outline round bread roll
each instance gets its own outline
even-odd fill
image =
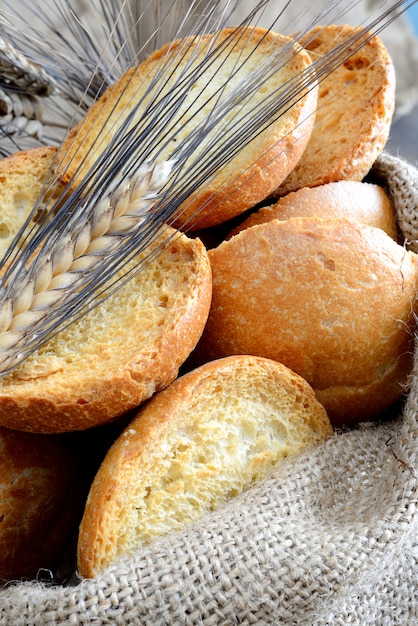
[[[179,529],[240,493],[256,481],[270,473],[285,459],[323,440],[333,433],[325,411],[306,382],[283,365],[266,359],[249,356],[235,356],[207,364],[179,378],[146,405],[109,450],[92,484],[80,528],[78,547],[78,570],[83,577],[92,577],[114,562],[119,557],[130,553],[158,537]]]
[[[396,243],[380,229],[345,220],[321,220],[313,218],[292,218],[283,222],[276,220],[249,228],[209,252],[213,275],[213,300],[207,324],[196,352],[198,362],[233,354],[255,354],[282,362],[307,380],[313,387],[319,400],[323,403],[334,425],[350,424],[375,416],[401,396],[405,389],[412,362],[417,276],[417,256]]]
[[[337,181],[311,188],[306,187],[282,197],[273,205],[264,207],[253,213],[243,222],[231,232],[228,238],[249,227],[276,219],[282,221],[294,217],[313,217],[321,219],[343,218],[358,221],[364,224],[380,228],[395,240],[398,239],[394,207],[384,189],[378,185],[356,181]]]
[[[69,540],[74,538],[81,517],[84,494],[82,475],[76,463],[76,457],[64,440],[57,436],[37,435],[0,428],[0,579],[5,580],[37,577],[38,570],[55,570],[67,548]]]
[[[280,90],[291,84],[297,87],[296,77],[300,74],[305,76],[312,63],[310,55],[291,38],[259,28],[239,28],[227,28],[215,33],[172,42],[152,54],[138,66],[130,69],[90,108],[86,115],[71,131],[61,147],[57,170],[62,181],[72,185],[80,180],[94,164],[131,115],[130,128],[135,123],[161,125],[161,116],[153,121],[145,111],[152,106],[157,112],[159,103],[168,97],[170,102],[164,104],[164,128],[150,144],[151,158],[159,162],[172,159],[181,143],[199,126],[209,122],[195,148],[186,147],[191,153],[182,169],[177,185],[182,191],[193,184],[200,168],[211,167],[205,161],[213,147],[226,158],[238,136],[241,145],[234,156],[210,173],[210,180],[188,195],[177,215],[176,227],[187,225],[188,229],[201,229],[224,222],[258,203],[275,190],[300,159],[314,124],[317,95],[317,86],[302,87],[285,103],[283,112],[258,132],[253,131],[253,139],[241,141],[243,133],[249,133],[248,110],[262,109],[263,103],[280,98]],[[270,63],[270,75],[265,82],[257,75],[257,85],[249,98],[241,90],[250,73],[260,70],[270,55],[275,55],[276,70]],[[223,113],[220,123],[211,131],[211,113],[215,103],[220,107],[227,98],[236,104]],[[151,82],[165,67],[171,70],[159,77],[157,93]],[[181,100],[181,88],[184,82],[188,88],[185,97]]]
[[[331,51],[336,49],[352,37],[360,37],[362,45],[356,51],[356,43],[351,42],[352,56],[341,64],[331,73],[320,81],[315,126],[301,159],[284,182],[279,186],[274,195],[279,196],[304,187],[311,187],[339,180],[352,180],[361,181],[368,172],[385,145],[389,135],[395,103],[395,72],[392,60],[385,46],[379,37],[362,33],[362,29],[346,25],[318,25],[300,40],[314,61],[318,61]]]
[[[19,430],[42,433],[55,433],[82,430],[108,422],[135,407],[171,382],[177,375],[180,366],[197,343],[207,318],[211,296],[211,271],[206,249],[198,239],[192,240],[172,229],[168,229],[125,268],[132,267],[146,255],[150,256],[139,273],[113,294],[75,323],[71,324],[33,353],[12,371],[0,377],[0,425]],[[55,150],[41,149],[19,153],[0,162],[0,192],[1,220],[7,225],[9,238],[16,233],[35,202],[55,156]]]

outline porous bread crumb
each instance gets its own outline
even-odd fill
[[[164,135],[164,141],[153,141],[149,147],[151,156],[158,163],[172,159],[182,142],[187,160],[182,166],[185,177],[180,174],[176,185],[186,188],[191,184],[190,176],[199,176],[206,171],[202,184],[188,194],[176,215],[176,227],[187,225],[188,229],[200,229],[219,224],[241,213],[261,201],[279,185],[297,163],[309,138],[314,123],[317,91],[310,55],[291,38],[257,27],[250,26],[237,29],[229,28],[200,37],[174,41],[156,51],[141,64],[131,68],[94,103],[85,116],[70,132],[61,146],[56,174],[65,182],[78,182],[117,133],[121,133],[128,120],[131,129],[134,123],[162,125],[161,117],[150,118],[149,111],[157,111],[164,97],[168,103],[164,108],[170,132]],[[266,124],[254,129],[247,111],[263,110],[271,110],[273,101],[277,109]],[[160,72],[157,92],[152,87],[152,79]],[[200,133],[191,148],[190,139],[199,127]],[[303,74],[304,86],[296,78]],[[175,106],[170,108],[174,93]],[[217,113],[212,115],[215,102]]]
[[[369,171],[377,157],[383,150],[389,135],[395,103],[395,73],[392,59],[380,38],[376,36],[365,42],[367,35],[362,35],[362,47],[357,51],[355,41],[351,46],[352,56],[320,81],[315,126],[302,156],[294,169],[273,194],[277,197],[304,187],[311,187],[339,180],[350,180],[361,181]],[[305,46],[314,62],[353,37],[363,33],[361,29],[346,25],[332,25],[316,26],[302,38],[301,44]]]
[[[52,433],[85,429],[111,420],[143,402],[174,379],[180,366],[194,347],[203,329],[209,309],[211,293],[211,273],[207,252],[200,240],[192,239],[168,227],[162,227],[161,233],[123,271],[130,269],[139,262],[143,262],[141,270],[117,291],[80,319],[67,327],[30,355],[12,371],[0,377],[0,425],[33,432]],[[23,220],[36,202],[56,154],[56,150],[40,149],[19,153],[0,162],[0,175],[4,182],[0,187],[3,220],[10,239],[19,229]],[[17,213],[13,189],[17,194],[28,182],[27,193],[21,207],[24,214]]]
[[[109,452],[93,484],[80,532],[79,563],[83,575],[91,575],[107,566],[119,555],[126,554],[214,510],[221,504],[241,493],[254,483],[270,473],[287,458],[322,440],[332,432],[326,413],[305,381],[279,363],[251,356],[236,356],[207,364],[177,380],[152,400],[135,419]]]

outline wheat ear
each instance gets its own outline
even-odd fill
[[[78,223],[77,231],[68,234],[66,228],[53,247],[34,255],[31,263],[19,277],[19,284],[14,283],[12,293],[3,298],[0,311],[0,373],[12,368],[25,357],[32,341],[39,340],[40,335],[46,331],[45,318],[64,305],[68,306],[68,299],[77,296],[84,284],[90,281],[106,257],[110,257],[118,248],[122,239],[135,232],[146,219],[171,172],[172,163],[168,161],[156,166],[145,161],[134,174],[119,181],[115,179],[102,198],[96,203],[83,224]]]
[[[43,130],[42,117],[42,107],[38,98],[35,96],[17,91],[0,89],[0,125],[4,133],[7,135],[26,133],[28,135],[41,139]]]
[[[12,83],[21,87],[25,91],[34,95],[47,96],[53,94],[55,87],[51,78],[45,70],[39,65],[30,61],[24,54],[17,50],[8,42],[4,38],[0,36],[0,72],[2,76],[8,78]]]
[[[214,97],[203,95],[203,103],[211,109],[206,118],[193,126],[185,139],[177,144],[167,158],[176,157],[175,171],[161,195],[156,192],[152,211],[147,208],[140,210],[132,234],[111,229],[92,239],[94,218],[101,225],[108,221],[109,200],[116,191],[114,180],[123,187],[124,173],[150,157],[153,161],[162,151],[162,142],[168,144],[178,122],[182,126],[194,119],[194,112],[189,110],[177,118],[177,113],[191,86],[223,48],[215,45],[196,68],[189,65],[181,72],[168,95],[160,88],[176,67],[163,61],[156,82],[148,87],[148,97],[153,92],[156,96],[141,114],[138,122],[131,128],[132,114],[128,115],[122,129],[113,135],[113,140],[97,157],[85,178],[71,190],[67,211],[54,213],[55,205],[38,231],[35,226],[25,248],[13,250],[14,256],[5,269],[0,282],[0,373],[9,370],[58,331],[78,318],[109,293],[110,280],[121,285],[125,280],[116,279],[116,272],[141,251],[147,252],[147,245],[159,234],[164,223],[169,223],[197,188],[204,185],[249,142],[283,114],[314,81],[328,74],[365,41],[363,29],[361,39],[338,45],[333,53],[266,97],[261,107],[252,105],[252,94],[278,70],[285,60],[282,55],[271,55],[239,85],[231,96],[221,86]],[[376,30],[380,23],[391,23],[392,13],[408,0],[400,0],[370,25]],[[111,221],[128,216],[118,210],[111,217]],[[260,0],[258,6],[262,9],[270,0]],[[24,239],[26,235],[24,228],[17,240]],[[239,37],[242,29],[238,27],[233,35]],[[231,120],[225,133],[225,120]],[[93,202],[96,211],[90,211]]]

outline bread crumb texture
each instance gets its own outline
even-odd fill
[[[164,113],[170,117],[170,128],[174,129],[163,143],[154,141],[156,163],[173,158],[182,142],[186,141],[198,127],[203,129],[183,168],[189,177],[201,169],[209,171],[209,180],[188,196],[177,214],[177,227],[186,223],[188,228],[204,228],[221,223],[257,204],[276,189],[297,163],[307,143],[314,123],[318,89],[314,86],[289,96],[283,93],[284,89],[299,73],[308,71],[312,63],[309,53],[292,39],[260,28],[248,27],[237,30],[228,28],[214,34],[171,42],[151,55],[138,66],[130,69],[106,91],[68,135],[60,150],[58,175],[65,182],[81,177],[94,162],[105,147],[127,122],[128,114],[132,115],[131,125],[139,121],[147,108],[176,92],[176,108],[164,107]],[[251,136],[248,113],[280,97],[286,100],[282,114]],[[258,70],[270,55],[278,55],[282,63],[263,81]],[[216,161],[217,153],[225,156],[237,142],[241,144],[235,156],[220,163],[212,173],[210,159]],[[214,128],[210,129],[213,119],[211,115],[215,99],[222,114]],[[158,83],[158,93],[151,87],[153,78],[165,67],[170,69]],[[187,93],[181,95],[182,77],[187,81]],[[248,96],[244,89],[250,77],[253,85]],[[179,184],[185,188],[193,182],[182,177]],[[156,120],[155,125],[161,124],[161,120]]]
[[[124,267],[124,272],[141,264],[141,270],[121,288],[78,321],[69,326],[37,350],[9,374],[0,378],[0,425],[19,430],[44,433],[54,433],[85,429],[111,420],[146,400],[176,377],[180,366],[196,345],[207,319],[211,296],[211,270],[206,249],[198,239],[193,240],[173,229],[164,227],[151,244],[129,264]],[[39,149],[19,153],[0,162],[0,194],[5,245],[10,242],[33,207],[46,180],[57,150]]]
[[[320,82],[315,125],[304,153],[296,166],[285,181],[278,188],[274,195],[280,196],[306,186],[311,187],[339,180],[362,180],[384,147],[388,138],[395,104],[395,71],[391,57],[380,38],[374,36],[357,50],[354,43],[351,48],[353,55]],[[351,37],[361,35],[361,29],[345,25],[329,25],[316,27],[304,36],[302,41],[314,61],[322,58],[335,47],[340,46]],[[366,35],[360,38],[364,44]]]
[[[248,356],[235,356],[206,364],[176,380],[167,389],[156,396],[138,415],[110,450],[92,485],[80,531],[78,552],[79,569],[83,576],[93,576],[120,556],[129,553],[157,537],[180,528],[242,492],[253,483],[273,471],[284,459],[328,437],[332,432],[326,412],[307,383],[283,365],[266,359]]]
[[[210,269],[206,251],[201,243],[180,235],[167,244],[164,251],[148,260],[142,270],[124,286],[90,312],[61,332],[36,351],[12,372],[0,379],[0,423],[5,426],[36,432],[58,432],[82,429],[105,422],[138,405],[174,379],[180,366],[194,347],[201,333],[208,314],[210,299]],[[152,245],[152,249],[165,243],[166,233]]]
[[[45,147],[17,153],[7,158],[0,160],[0,191],[1,203],[0,226],[0,257],[2,258],[24,220],[33,206],[35,200],[40,194],[49,170],[57,153],[57,149],[52,147]]]

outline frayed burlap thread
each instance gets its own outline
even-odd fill
[[[286,463],[273,475],[242,495],[183,531],[157,541],[128,559],[124,559],[93,580],[85,580],[73,587],[50,587],[36,583],[14,584],[0,591],[0,624],[14,626],[51,625],[139,625],[154,626],[179,625],[226,626],[237,624],[319,626],[389,626],[418,624],[418,513],[417,502],[418,442],[417,427],[418,405],[418,358],[402,413],[397,419],[380,423],[366,423],[351,431],[341,432],[322,445]],[[390,192],[399,212],[414,214],[418,172],[394,157],[384,154],[375,166],[388,182],[393,174],[402,170],[403,184]]]
[[[406,243],[414,252],[418,252],[418,180],[416,176],[417,168],[405,160],[385,153],[379,157],[372,171],[372,176],[385,186],[395,206],[397,221]]]

